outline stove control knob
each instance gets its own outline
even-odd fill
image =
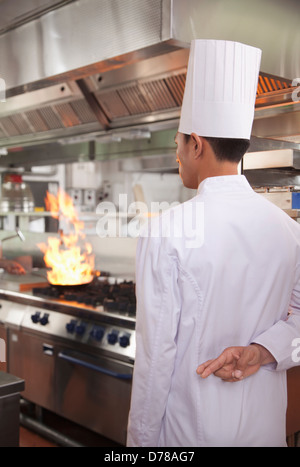
[[[94,339],[98,341],[99,341],[103,338],[104,332],[104,328],[98,326],[94,326],[90,332],[90,336]]]
[[[66,324],[66,329],[68,333],[72,334],[74,332],[77,321],[73,319],[71,321]]]
[[[107,336],[108,343],[112,345],[116,344],[116,343],[118,340],[118,331],[114,330],[112,330]]]
[[[126,334],[122,335],[119,339],[119,342],[120,346],[125,348],[126,347],[129,345],[130,345],[130,334]]]
[[[31,315],[31,319],[33,323],[38,323],[40,320],[40,312],[36,311],[35,314]]]
[[[76,324],[75,330],[76,334],[80,336],[83,336],[84,332],[85,334],[86,327],[85,323],[81,323],[77,325]]]
[[[40,317],[40,323],[41,325],[45,325],[49,323],[49,313],[45,313],[41,319]]]

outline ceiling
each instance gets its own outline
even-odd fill
[[[239,1],[227,0],[227,9],[217,0],[187,0],[183,11],[183,2],[178,0],[112,0],[38,1],[0,0],[0,64],[0,78],[4,84],[0,106],[0,148],[7,149],[9,153],[36,146],[42,150],[47,145],[63,145],[93,141],[113,142],[143,137],[154,132],[177,128],[185,82],[190,40],[195,36],[232,39],[262,47],[263,52],[262,67],[258,85],[253,136],[281,141],[300,147],[300,109],[297,82],[292,74],[300,71],[298,50],[300,43],[299,29],[295,17],[300,10],[300,2],[293,0],[282,2],[273,0],[268,16],[262,14],[270,0]],[[265,35],[257,27],[265,24]],[[9,163],[1,157],[0,165]],[[240,21],[233,26],[233,18]]]
[[[0,35],[5,33],[39,17],[74,0],[28,0],[24,1],[14,0],[0,0],[0,9],[1,13],[0,18]]]

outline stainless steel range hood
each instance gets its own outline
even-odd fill
[[[23,12],[22,21],[11,16],[7,25],[0,19],[0,76],[5,84],[5,102],[0,102],[0,147],[9,148],[37,145],[99,140],[104,137],[115,141],[119,136],[134,130],[154,131],[176,129],[184,90],[190,40],[196,37],[237,40],[262,48],[263,56],[258,92],[256,118],[253,130],[255,136],[293,142],[296,146],[300,144],[300,108],[294,79],[300,75],[300,35],[298,25],[300,5],[298,0],[252,0],[228,0],[224,3],[217,0],[122,0],[85,0],[52,2],[53,10],[49,12],[51,2],[44,0],[41,7]],[[1,0],[0,13],[9,3],[17,12],[22,0]]]

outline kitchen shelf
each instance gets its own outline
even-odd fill
[[[59,214],[48,211],[34,211],[30,212],[16,211],[10,211],[6,212],[0,212],[0,217],[5,217],[11,215],[18,217],[64,217]],[[115,215],[119,218],[133,218],[138,214],[129,214],[125,212],[119,212],[110,214],[108,213],[105,214],[92,212],[78,212],[78,220],[98,219],[104,216],[110,217],[114,217]]]
[[[7,211],[5,212],[0,212],[0,217],[5,217],[11,215],[18,217],[22,217],[20,216],[27,217],[52,217],[53,215],[54,214],[48,211],[32,211],[28,212],[18,211]]]
[[[300,210],[298,209],[284,209],[284,213],[285,212],[291,217],[295,219],[299,219],[300,217]]]
[[[97,220],[104,216],[109,217],[114,217],[128,219],[132,219],[139,216],[135,213],[129,214],[125,212],[119,212],[110,214],[108,213],[105,214],[92,212],[82,212],[78,214],[78,219],[85,221],[93,220]],[[35,218],[50,217],[56,217],[57,219],[57,214],[52,212],[46,211],[36,211],[28,212],[10,211],[8,212],[0,212],[0,218],[12,215],[16,217],[30,217]],[[283,209],[289,216],[295,219],[300,219],[300,209]],[[58,215],[58,218],[60,218],[60,215]]]

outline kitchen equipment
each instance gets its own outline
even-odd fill
[[[54,282],[47,278],[49,285],[53,287],[58,289],[65,290],[75,288],[83,288],[95,281],[95,278],[100,277],[98,276],[104,277],[109,275],[107,273],[103,273],[99,271],[92,271],[90,277],[89,275],[87,279],[83,279],[81,283],[73,284],[74,283],[67,284],[69,283],[61,283],[61,284]]]
[[[2,252],[3,254],[2,247],[2,243],[5,241],[9,240],[13,238],[19,237],[20,240],[24,242],[25,241],[25,237],[24,235],[18,227],[16,229],[16,234],[11,235],[0,240],[0,258],[2,258]]]
[[[78,0],[67,4],[47,14],[36,14],[36,6],[42,2],[15,0],[13,9],[9,0],[2,0],[0,26],[2,33],[0,44],[1,65],[5,72],[5,83],[9,94],[0,109],[0,146],[4,148],[17,147],[19,151],[11,151],[0,160],[3,166],[30,164],[73,162],[99,156],[98,146],[94,146],[94,136],[109,137],[112,142],[117,141],[124,132],[134,130],[156,132],[158,127],[176,129],[183,95],[190,41],[196,37],[233,40],[263,49],[262,73],[259,80],[257,109],[261,117],[255,120],[253,135],[299,142],[299,117],[296,78],[300,76],[298,53],[298,19],[300,12],[299,0],[279,1],[257,0],[246,2],[239,8],[234,0],[225,2],[190,0],[186,2],[167,0],[114,0],[114,9],[108,0]],[[33,3],[35,8],[30,7],[26,25],[20,20],[20,10]],[[258,23],[268,34],[257,34]],[[80,24],[77,34],[73,34],[73,24]],[[27,57],[32,55],[36,58],[28,66]],[[116,146],[106,152],[106,156],[112,153]],[[140,155],[140,143],[135,150]],[[211,18],[206,23],[202,18]],[[55,142],[60,139],[62,145]]]
[[[34,200],[33,195],[31,189],[29,185],[23,181],[22,176],[18,174],[6,174],[4,178],[4,182],[1,188],[0,211],[5,212],[30,212],[34,210]]]
[[[7,329],[8,351],[7,363],[8,371],[25,380],[27,385],[22,395],[25,399],[94,431],[120,444],[125,444],[131,392],[131,381],[135,356],[135,284],[131,281],[109,277],[101,277],[84,287],[57,288],[53,286],[41,287],[32,290],[32,294],[19,293],[0,290],[0,315],[6,316],[3,320]]]
[[[16,228],[16,234],[6,237],[0,241],[2,242],[10,239],[13,238],[19,237],[21,241],[25,241],[25,237],[24,235],[19,228]]]
[[[19,403],[20,397],[20,393],[24,388],[24,381],[10,374],[0,371],[0,411],[1,415],[0,420],[0,447],[19,447],[19,417],[20,407]]]
[[[94,278],[93,275],[92,277],[87,279],[80,283],[76,284],[67,284],[69,283],[62,284],[64,283],[60,284],[55,283],[48,279],[49,285],[54,287],[58,289],[73,288],[71,287],[81,288],[86,286],[92,282]]]

